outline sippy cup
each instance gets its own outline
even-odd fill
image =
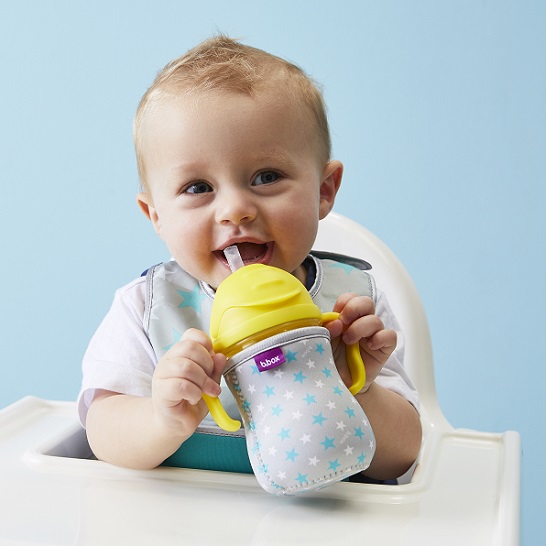
[[[258,481],[265,490],[276,495],[290,495],[321,488],[367,468],[375,451],[374,435],[364,412],[354,396],[365,384],[365,371],[358,344],[347,346],[347,359],[352,378],[352,385],[348,390],[338,373],[333,359],[329,331],[321,325],[338,317],[338,313],[322,313],[298,278],[281,269],[261,264],[252,264],[238,269],[231,256],[226,253],[234,272],[219,285],[211,313],[210,333],[214,350],[226,354],[225,380],[237,403],[244,425],[249,458]],[[218,399],[203,395],[212,416],[221,428],[232,431],[240,428],[240,423],[229,417]]]

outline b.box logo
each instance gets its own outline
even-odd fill
[[[259,354],[254,357],[254,360],[259,371],[261,372],[273,369],[283,364],[286,360],[285,356],[280,347],[275,347]]]

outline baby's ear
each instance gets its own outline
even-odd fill
[[[139,207],[147,218],[151,221],[154,228],[157,234],[161,236],[161,226],[160,222],[159,217],[155,208],[153,205],[153,201],[150,194],[146,193],[139,193],[137,196],[137,203]]]
[[[325,167],[323,172],[320,189],[320,220],[327,216],[334,206],[335,198],[340,187],[343,171],[343,164],[337,160],[331,160]]]

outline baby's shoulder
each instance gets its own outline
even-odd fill
[[[141,299],[145,296],[146,281],[146,277],[141,276],[122,286],[116,290],[116,297],[117,297],[123,300],[130,300]]]

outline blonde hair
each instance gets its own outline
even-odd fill
[[[325,163],[330,159],[331,149],[331,141],[324,100],[317,84],[300,68],[294,64],[257,48],[245,45],[224,35],[220,35],[206,40],[182,56],[166,65],[159,73],[150,87],[143,96],[138,106],[133,126],[133,135],[140,181],[144,189],[147,185],[141,138],[143,121],[150,106],[159,100],[177,93],[216,90],[241,93],[254,96],[261,92],[279,88],[286,93],[288,98],[298,101],[308,110],[315,127],[320,159]],[[282,81],[281,85],[276,87],[270,84],[275,81]]]

